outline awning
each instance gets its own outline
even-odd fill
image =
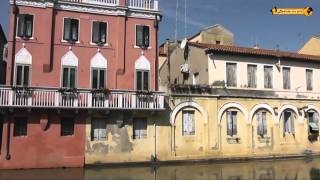
[[[319,131],[319,128],[317,124],[313,122],[309,122],[309,124],[310,128],[314,131]]]

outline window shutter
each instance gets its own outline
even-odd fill
[[[147,119],[141,119],[140,122],[141,122],[140,137],[143,138],[147,138]]]
[[[63,68],[63,76],[62,74],[63,78],[63,82],[62,86],[64,87],[68,87],[68,85],[69,77],[68,79],[69,73],[68,75],[69,69],[67,68]]]
[[[188,118],[188,113],[184,112],[183,113],[183,135],[188,135],[188,120],[189,116]]]
[[[99,41],[104,44],[106,43],[106,38],[107,24],[103,22],[100,22],[100,37]]]
[[[23,70],[24,68],[23,77],[24,75],[23,84],[24,86],[28,86],[29,84],[29,66],[24,66]]]
[[[79,24],[78,20],[74,19],[71,20],[72,36],[71,34],[72,41],[76,41],[74,42],[78,41],[78,32]]]
[[[295,134],[294,119],[294,117],[292,113],[291,112],[290,119],[290,132],[293,134]]]
[[[142,42],[144,41],[143,34],[144,36],[143,31],[143,26],[136,26],[136,45],[140,47],[142,47],[144,43]]]
[[[289,127],[290,115],[289,117],[288,112],[285,112],[283,116],[284,122],[284,133],[289,132],[289,128],[291,127]]]
[[[98,124],[98,120],[94,120],[92,121],[93,131],[93,137],[94,141],[100,140],[99,139],[99,131]]]
[[[288,68],[283,68],[283,88],[286,89],[290,89],[291,88],[290,85],[290,69]]]
[[[237,112],[233,112],[232,116],[233,130],[233,135],[237,135]]]
[[[145,91],[149,90],[149,72],[143,72],[143,90],[147,90]]]
[[[144,45],[143,43],[144,47],[149,47],[149,27],[147,26],[143,26],[143,37]]]
[[[236,64],[228,63],[227,64],[227,86],[232,87],[236,87],[237,85],[236,69],[237,65]]]
[[[228,111],[227,114],[227,135],[232,136],[232,125],[233,127],[232,120],[232,116],[231,112]]]
[[[142,72],[141,71],[137,71],[137,79],[136,86],[137,90],[143,90],[142,87]]]
[[[191,125],[191,134],[194,135],[195,133],[195,116],[194,112],[193,112],[189,114],[189,117]]]
[[[93,89],[97,89],[98,87],[98,70],[97,69],[93,69],[92,72],[92,87]]]
[[[99,140],[106,140],[106,123],[104,119],[98,120],[99,122]]]
[[[137,119],[136,118],[133,122],[134,134],[134,139],[139,139],[140,137],[140,126],[139,128],[140,125]]]
[[[62,39],[69,41],[70,40],[71,28],[71,19],[66,18],[65,20],[64,18],[64,38]]]
[[[306,76],[307,86],[307,90],[311,91],[313,88],[313,83],[312,85],[313,79],[313,71],[308,69],[306,71]]]
[[[271,67],[264,67],[264,87],[267,88],[272,88],[272,83],[273,79],[272,78],[273,74],[272,70],[273,72],[273,68]]]
[[[33,27],[33,16],[31,15],[26,15],[25,18],[25,23],[26,21],[25,28],[26,28],[25,33],[25,37],[32,37]]]
[[[70,68],[70,88],[75,88],[76,86],[76,69],[74,68]]]
[[[264,112],[262,112],[262,116],[263,128],[263,135],[266,135],[267,133],[267,126],[266,113]]]
[[[105,70],[100,70],[99,73],[99,88],[105,88]]]
[[[99,43],[99,37],[100,39],[99,34],[99,22],[94,21],[93,23],[92,38],[93,43]]]
[[[16,70],[17,68],[16,72],[17,70],[16,75],[16,85],[21,86],[22,84],[22,66],[17,66]]]
[[[262,112],[260,112],[257,114],[258,120],[258,132],[257,130],[258,135],[263,136],[263,125]]]
[[[22,37],[24,36],[25,22],[25,15],[23,14],[19,14],[18,17],[18,29],[17,36]]]

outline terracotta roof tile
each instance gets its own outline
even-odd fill
[[[187,44],[200,48],[205,49],[206,49],[206,53],[215,53],[213,52],[219,53],[236,54],[254,56],[270,57],[279,58],[283,58],[299,60],[315,61],[319,61],[320,63],[320,56],[309,55],[305,54],[300,54],[292,52],[278,51],[276,50],[258,49],[243,47],[235,46],[219,45],[215,44],[211,44],[195,43],[191,42]]]

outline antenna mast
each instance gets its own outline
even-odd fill
[[[177,43],[178,39],[178,16],[179,4],[179,0],[176,0],[176,17],[175,32],[175,40]]]

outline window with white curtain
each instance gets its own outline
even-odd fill
[[[237,64],[235,63],[227,63],[226,66],[226,76],[227,86],[230,87],[237,87]]]
[[[247,81],[248,81],[247,83],[249,88],[256,88],[257,86],[257,65],[248,65],[247,68]]]
[[[91,133],[92,141],[105,141],[107,138],[106,121],[105,119],[92,119],[92,125],[91,123],[92,128]]]
[[[134,139],[143,139],[147,138],[147,118],[135,118],[133,121],[133,135]]]
[[[183,123],[182,121],[183,136],[186,136],[195,135],[195,111],[183,111]]]
[[[267,135],[267,127],[266,112],[258,112],[257,115],[258,126],[257,127],[257,134],[261,137],[265,137],[263,136]]]
[[[293,134],[295,134],[294,120],[294,116],[292,112],[290,111],[286,111],[283,113],[284,125],[284,133]]]
[[[233,136],[237,135],[237,111],[227,111],[227,135],[229,136]]]

